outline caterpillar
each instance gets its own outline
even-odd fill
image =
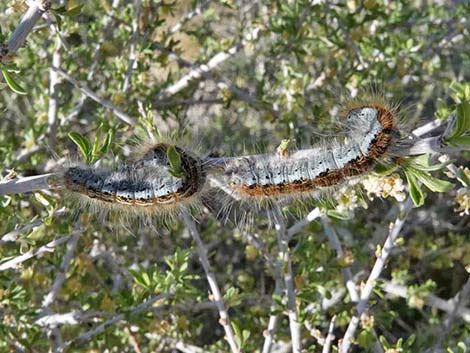
[[[202,159],[182,147],[174,146],[181,162],[181,175],[175,176],[171,169],[167,154],[171,144],[165,143],[159,143],[147,149],[139,159],[132,163],[121,165],[115,170],[108,170],[84,166],[73,166],[65,170],[62,174],[59,182],[67,192],[77,197],[86,205],[90,205],[93,211],[116,210],[126,214],[146,215],[151,216],[160,214],[172,216],[182,207],[189,207],[197,202],[197,196],[205,184],[206,175]]]
[[[219,186],[232,197],[228,200],[219,198],[217,208],[224,213],[231,208],[233,200],[254,201],[254,204],[264,206],[274,202],[311,195],[340,186],[345,182],[369,173],[376,164],[389,161],[391,156],[389,149],[400,142],[401,120],[397,107],[389,104],[382,98],[374,96],[366,100],[351,100],[344,109],[344,131],[342,135],[318,147],[289,154],[282,153],[252,156],[227,158],[216,179],[221,182]],[[126,164],[112,171],[92,167],[74,166],[66,170],[62,175],[62,184],[67,191],[79,197],[82,202],[92,207],[94,211],[109,210],[117,210],[127,214],[155,216],[166,215],[174,216],[183,207],[198,204],[208,176],[215,169],[210,158],[201,158],[188,150],[178,146],[174,147],[181,160],[182,175],[176,176],[172,173],[167,153],[172,144],[166,143],[159,143],[147,148],[135,162]]]
[[[252,156],[233,159],[227,163],[221,179],[224,184],[228,186],[229,194],[238,200],[269,201],[298,196],[310,195],[316,192],[333,188],[350,179],[361,176],[371,171],[377,162],[384,162],[389,160],[388,150],[391,145],[399,142],[400,137],[398,128],[401,123],[397,107],[391,106],[382,98],[376,96],[367,100],[354,100],[348,103],[345,109],[345,130],[342,137],[330,141],[319,147],[285,156],[277,154],[273,154],[262,157]]]

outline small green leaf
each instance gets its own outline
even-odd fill
[[[427,172],[422,171],[414,168],[409,168],[411,173],[413,173],[416,178],[429,188],[432,192],[446,192],[452,190],[455,185],[450,182],[436,178],[432,176]]]
[[[398,169],[398,165],[394,163],[386,164],[380,163],[379,165],[378,163],[374,169],[374,172],[382,176],[387,176],[389,175]]]
[[[4,69],[1,70],[7,84],[13,92],[14,92],[21,95],[26,95],[27,93],[14,79],[7,70],[3,70]]]
[[[81,11],[82,7],[83,9],[84,4],[82,4],[69,9],[65,8],[67,7],[62,6],[55,9],[51,9],[52,12],[57,15],[61,16],[70,17],[78,15]]]
[[[178,178],[182,176],[181,157],[180,155],[174,146],[169,146],[167,150],[167,157],[170,167],[170,172],[173,176],[178,177]]]
[[[82,5],[79,5],[69,9],[61,14],[63,15],[61,16],[71,17],[75,16],[81,13],[82,7],[83,9],[84,4],[80,4]]]
[[[338,219],[343,220],[348,220],[352,218],[352,215],[349,213],[344,213],[334,210],[328,210],[326,213],[329,217]]]
[[[97,130],[97,131],[91,153],[91,158],[93,162],[97,156],[98,158],[99,154],[99,147],[100,143],[103,124],[101,123]]]
[[[406,169],[405,170],[405,176],[406,176],[409,188],[410,195],[415,206],[419,207],[423,205],[424,203],[424,195],[414,175],[410,172],[408,168]]]
[[[459,136],[447,139],[445,141],[454,146],[470,146],[470,136]]]
[[[105,137],[105,139],[102,146],[100,150],[100,153],[104,154],[108,152],[111,143],[114,135],[114,130],[112,129],[110,129],[107,133]]]
[[[470,129],[470,102],[464,101],[457,105],[457,115],[454,130],[449,137],[450,140],[455,137],[459,137],[461,136]]]
[[[408,158],[407,163],[410,166],[422,171],[437,171],[442,169],[453,162],[454,161],[450,161],[433,165],[431,163],[430,156],[429,154],[425,154],[416,157]]]
[[[88,163],[89,163],[91,155],[91,144],[89,140],[78,133],[76,132],[69,132],[68,135],[71,140],[76,144],[82,153]]]

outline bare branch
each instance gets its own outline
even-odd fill
[[[134,67],[136,63],[137,55],[137,44],[139,32],[138,26],[141,9],[142,1],[140,0],[135,0],[134,9],[134,17],[132,23],[132,35],[130,43],[129,55],[128,62],[128,66],[127,70],[122,89],[123,93],[127,92],[129,87],[132,74]]]
[[[125,319],[126,314],[123,313],[113,316],[104,322],[100,324],[88,331],[80,335],[74,339],[67,342],[65,345],[66,348],[71,346],[73,344],[82,345],[88,342],[93,339],[97,335],[102,333],[109,327]],[[134,315],[144,312],[152,308],[155,309],[154,304],[159,301],[165,299],[172,297],[174,294],[174,287],[169,292],[153,296],[146,301],[136,306],[129,311],[127,315],[129,314]]]
[[[75,79],[59,67],[54,66],[50,67],[63,77],[78,89],[84,94],[95,101],[111,111],[115,115],[120,119],[130,125],[135,125],[136,123],[135,119],[131,117],[118,108],[111,102],[107,100],[100,97],[90,89],[86,86]]]
[[[20,24],[18,26],[12,34],[8,42],[8,54],[11,55],[15,54],[19,48],[23,46],[25,42],[27,37],[34,27],[37,22],[42,16],[50,7],[52,1],[46,0],[34,0],[30,2],[30,5],[27,11],[21,20]]]
[[[282,264],[281,267],[287,294],[288,313],[292,344],[292,349],[293,353],[300,353],[302,349],[301,342],[301,335],[296,303],[294,280],[292,269],[292,264],[290,256],[290,251],[288,245],[288,238],[285,223],[279,207],[276,203],[273,207],[273,215],[277,236],[279,251],[279,260]]]
[[[402,206],[400,214],[393,224],[377,259],[364,286],[361,291],[360,299],[357,305],[357,314],[353,316],[347,328],[341,345],[339,348],[339,353],[347,353],[349,350],[355,333],[358,327],[359,322],[362,315],[365,311],[370,297],[376,281],[379,277],[391,252],[395,245],[395,241],[399,234],[413,205],[411,200],[409,197]]]
[[[426,305],[436,308],[445,312],[451,315],[455,313],[456,316],[461,318],[466,322],[470,322],[470,309],[463,306],[458,306],[453,299],[446,300],[438,297],[432,294],[429,294],[423,298]],[[382,290],[389,294],[403,298],[408,298],[409,296],[407,287],[390,281],[385,281],[381,286]]]
[[[333,341],[335,337],[333,333],[335,321],[336,321],[336,316],[337,315],[333,316],[330,322],[330,323],[327,335],[323,346],[322,353],[330,353],[332,341]]]
[[[76,233],[80,233],[83,231],[76,228],[71,234],[54,240],[41,247],[36,250],[30,250],[23,254],[0,264],[0,272],[3,271],[14,268],[20,264],[32,258],[43,254],[49,252],[53,252],[56,246],[69,241],[70,238],[75,237]]]
[[[343,252],[341,244],[335,231],[330,221],[327,217],[323,216],[321,220],[323,227],[324,227],[326,236],[332,248],[336,250],[338,259],[344,256],[344,252]],[[350,268],[343,268],[342,270],[344,278],[346,283],[346,287],[350,296],[352,302],[358,302],[359,298],[359,294],[357,290],[354,282],[352,273]]]
[[[50,187],[48,182],[50,178],[56,175],[55,173],[46,174],[21,178],[16,178],[11,180],[5,181],[0,181],[0,195],[13,194],[29,192],[35,191],[43,189],[49,189]]]
[[[227,310],[225,307],[221,293],[214,274],[211,269],[207,255],[207,251],[200,237],[199,233],[193,220],[188,212],[184,210],[183,215],[183,220],[194,240],[197,246],[200,260],[203,267],[212,293],[219,312],[220,318],[219,322],[224,329],[227,340],[233,353],[239,353],[240,349],[237,344],[233,330],[231,326]]]

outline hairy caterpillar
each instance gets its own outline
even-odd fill
[[[398,126],[400,122],[397,108],[386,103],[384,99],[377,97],[363,101],[359,100],[352,101],[345,107],[345,131],[343,137],[329,142],[323,146],[312,149],[305,153],[295,153],[285,156],[275,154],[262,157],[252,156],[237,158],[229,161],[222,176],[223,183],[228,186],[229,194],[239,200],[269,201],[310,194],[337,186],[349,179],[363,175],[370,171],[377,162],[387,161],[389,147],[393,144],[399,142],[399,135]]]
[[[169,149],[173,145],[166,143],[158,143],[145,151],[142,157],[133,163],[125,164],[112,171],[90,167],[76,166],[69,168],[62,173],[59,183],[70,193],[76,196],[86,205],[90,205],[93,211],[115,210],[127,214],[131,214],[152,216],[157,214],[171,216],[181,207],[194,205],[197,201],[197,197],[205,183],[206,175],[202,159],[182,147],[174,146],[181,162],[181,175],[175,176],[171,169],[167,154]]]

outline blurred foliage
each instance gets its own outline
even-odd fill
[[[205,153],[225,156],[274,150],[285,138],[306,147],[337,131],[342,102],[359,91],[378,90],[389,100],[400,102],[408,120],[422,124],[435,118],[446,119],[455,112],[457,119],[448,142],[455,145],[468,144],[470,81],[470,41],[468,15],[470,8],[467,1],[272,1],[143,1],[137,25],[137,56],[127,92],[122,89],[127,74],[135,3],[121,0],[115,9],[110,1],[84,2],[70,0],[54,6],[51,17],[60,27],[61,37],[42,20],[15,57],[0,67],[5,81],[0,82],[0,155],[3,177],[10,169],[23,176],[46,173],[58,162],[80,159],[79,148],[89,164],[112,154],[115,162],[127,159],[136,135],[179,132]],[[84,228],[64,283],[52,308],[55,313],[88,312],[95,315],[79,324],[60,327],[64,341],[70,340],[117,313],[126,313],[125,319],[108,328],[88,343],[73,346],[73,352],[120,351],[171,352],[177,341],[202,347],[206,352],[226,352],[228,348],[213,304],[208,298],[209,288],[187,230],[178,222],[166,228],[105,219],[86,213],[72,212],[76,205],[66,204],[72,210],[64,216],[54,216],[64,204],[62,197],[51,191],[0,197],[0,235],[25,227],[14,242],[0,243],[1,263],[71,233],[78,218]],[[457,191],[449,191],[453,183],[468,193],[468,176],[462,168],[459,180],[449,179],[440,171],[433,177],[412,164],[406,174],[417,209],[413,210],[382,277],[407,287],[407,298],[390,297],[377,286],[367,317],[356,335],[357,352],[370,352],[374,343],[380,344],[385,352],[419,352],[437,347],[449,352],[468,352],[470,325],[457,317],[449,328],[445,324],[448,314],[426,305],[425,299],[430,293],[449,300],[464,286],[470,269],[469,217],[464,208],[455,213]],[[343,294],[335,304],[325,309],[321,304],[345,288],[342,270],[348,266],[361,282],[373,264],[377,245],[382,244],[390,222],[396,217],[395,200],[371,200],[350,218],[334,221],[346,254],[340,259],[328,244],[320,224],[314,221],[291,241],[295,280],[304,347],[308,352],[322,350],[317,338],[326,336],[331,316],[336,315],[334,350],[355,310],[349,295]],[[267,325],[272,299],[280,316],[275,339],[290,341],[284,298],[272,294],[276,285],[262,257],[230,223],[224,224],[204,210],[197,216],[199,229],[208,248],[210,262],[225,295],[236,336],[246,352],[259,352]],[[51,343],[36,322],[42,310],[42,303],[59,271],[66,247],[60,244],[53,250],[0,274],[0,351],[13,351],[14,341],[26,351],[47,352]],[[54,53],[60,54],[61,69],[139,121],[136,126],[128,126],[102,105],[82,96],[79,90],[62,78],[58,84],[58,128],[52,135],[48,121],[50,67]],[[234,56],[211,71],[211,78],[196,79],[174,96],[158,95],[190,70],[188,63],[198,65],[233,46],[242,48]],[[7,40],[27,8],[21,0],[0,0],[1,40]],[[255,220],[256,231],[269,253],[276,254],[276,238],[265,213],[259,212]],[[160,307],[134,316],[128,314],[135,305],[175,287],[175,295]],[[286,216],[290,225],[310,207],[310,203],[290,205]],[[457,165],[466,165],[468,152],[451,155]],[[186,15],[196,7],[202,7],[201,13],[186,21]],[[178,155],[172,157],[177,167]]]

